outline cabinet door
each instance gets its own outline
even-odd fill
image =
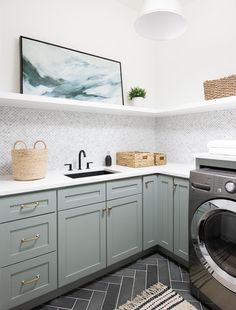
[[[188,234],[188,219],[189,197],[189,181],[184,179],[174,178],[174,185],[175,189],[174,194],[174,253],[188,262],[188,243],[189,239]]]
[[[143,177],[143,249],[145,250],[156,245],[157,243],[157,220],[158,216],[157,209],[157,201],[158,197],[157,192],[157,178],[156,174],[151,176],[147,176]]]
[[[72,209],[59,212],[58,217],[58,252],[59,274],[59,286],[62,286],[95,272],[106,267],[106,209],[105,202]]]
[[[22,306],[21,308],[19,305],[57,289],[57,257],[56,252],[52,252],[52,253],[44,255],[19,263],[0,269],[0,310],[6,310],[11,309],[17,306],[21,309],[26,309]]]
[[[158,244],[169,251],[173,252],[173,196],[173,178],[169,176],[159,175],[157,184],[158,188],[158,216],[157,220],[158,238]]]
[[[141,194],[132,196],[113,200],[107,202],[107,257],[108,265],[115,263],[131,256],[141,251],[142,251],[142,197]]]

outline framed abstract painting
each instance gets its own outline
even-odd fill
[[[21,77],[21,93],[26,94],[54,97],[114,104],[123,104],[123,92],[121,62],[102,57],[82,52],[30,38],[21,36],[20,39]]]

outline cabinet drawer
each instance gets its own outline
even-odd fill
[[[0,276],[1,280],[0,299],[0,310],[6,310],[11,308],[47,293],[57,288],[57,275],[56,252],[49,254],[45,255],[20,263],[8,267],[2,268]]]
[[[142,183],[141,178],[128,178],[130,179],[125,179],[116,181],[112,181],[107,183],[107,199],[110,200],[123,197],[137,194],[142,193]]]
[[[96,203],[105,201],[105,183],[98,183],[100,184],[96,184],[84,185],[71,188],[63,189],[62,189],[58,191],[58,208],[59,210],[63,210],[82,206]]]
[[[56,250],[56,213],[51,213],[53,214],[44,215],[33,218],[16,221],[3,224],[0,225],[0,248],[5,250],[1,252],[0,260],[0,267],[9,265],[44,254],[51,252]]]
[[[0,198],[0,223],[21,219],[47,213],[54,212],[56,209],[56,191],[45,191],[43,192],[28,194],[17,195]]]

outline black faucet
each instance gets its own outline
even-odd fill
[[[82,170],[81,165],[81,155],[83,154],[84,157],[86,157],[86,152],[84,150],[80,150],[78,157],[78,170]]]

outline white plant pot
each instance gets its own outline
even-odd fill
[[[133,106],[142,107],[144,106],[144,100],[146,100],[142,97],[136,97],[132,99],[132,102]]]

